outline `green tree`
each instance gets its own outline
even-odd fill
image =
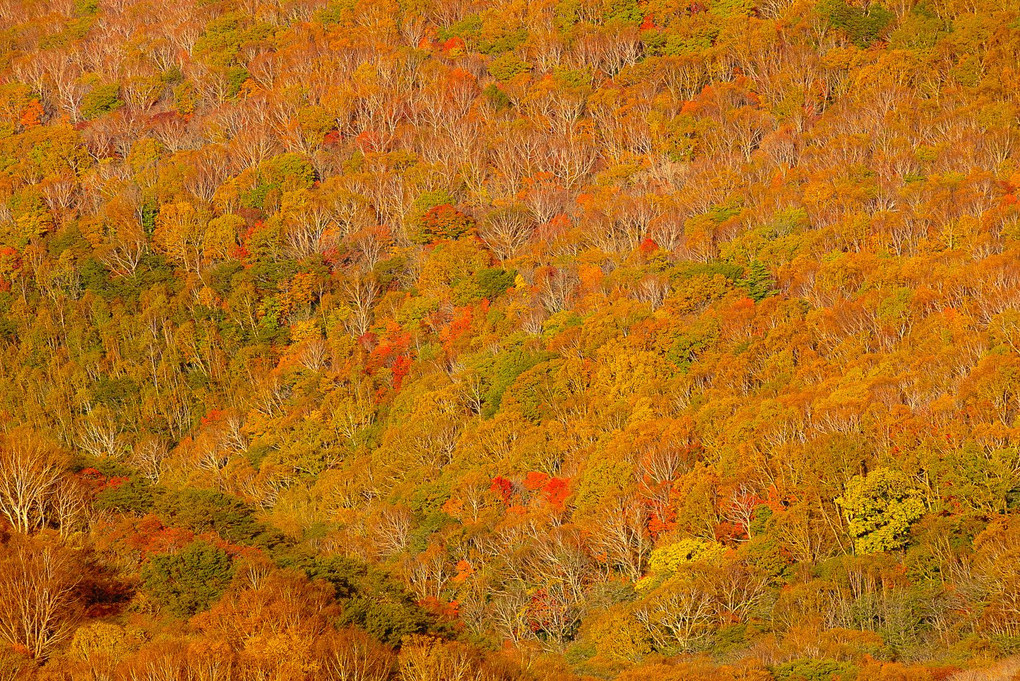
[[[119,93],[120,89],[118,83],[97,85],[85,95],[82,101],[81,110],[82,115],[85,119],[90,120],[116,110],[123,106],[124,102],[120,98]]]
[[[165,553],[154,556],[141,572],[145,590],[162,609],[179,617],[188,617],[207,608],[220,597],[230,582],[234,571],[231,559],[224,550],[202,540],[195,540],[178,553]]]

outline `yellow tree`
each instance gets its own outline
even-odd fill
[[[203,260],[206,227],[208,220],[203,211],[186,200],[161,205],[153,236],[153,240],[157,250],[186,269],[197,272]]]

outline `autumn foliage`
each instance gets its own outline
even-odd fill
[[[0,0],[0,678],[153,681],[668,679],[768,681],[935,681],[1015,674],[1020,638],[1020,6],[1015,0],[545,0],[522,2],[348,0]]]

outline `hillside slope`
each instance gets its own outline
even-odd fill
[[[10,679],[558,679],[932,680],[991,664],[1020,646],[1020,134],[1020,3],[983,0],[851,4],[841,0],[574,0],[483,3],[464,0],[0,0],[0,597],[0,668]]]

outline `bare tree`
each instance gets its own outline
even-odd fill
[[[0,559],[0,627],[0,639],[11,645],[24,647],[37,659],[44,658],[71,633],[79,614],[77,588],[81,573],[72,556],[67,550],[37,538],[20,537],[11,540]]]
[[[689,651],[696,650],[706,639],[710,635],[714,621],[713,601],[711,592],[696,581],[672,583],[647,604],[638,608],[635,613],[636,618],[648,631],[652,639],[658,646],[676,648]]]
[[[567,308],[573,298],[574,290],[579,281],[579,277],[572,269],[551,267],[545,270],[544,275],[540,280],[539,297],[542,304],[549,313],[555,313]]]
[[[618,568],[630,581],[635,582],[641,577],[647,560],[652,548],[652,542],[647,530],[649,512],[647,505],[634,495],[624,497],[619,497],[609,502],[593,527],[594,544],[612,566]]]
[[[357,630],[350,629],[341,631],[318,640],[316,652],[320,662],[320,671],[317,678],[327,681],[387,681],[392,678],[395,665],[394,655],[390,650],[367,635]]]
[[[404,550],[409,539],[412,523],[412,518],[409,510],[402,506],[385,507],[379,514],[374,525],[374,538],[382,553],[387,556],[396,554]]]
[[[350,316],[344,322],[348,332],[355,336],[361,336],[368,332],[372,321],[372,307],[378,294],[378,287],[371,279],[363,277],[352,277],[344,283],[343,290],[346,301],[351,311]]]
[[[453,570],[445,550],[439,544],[432,544],[423,552],[411,560],[407,573],[407,583],[421,601],[431,597],[439,600],[445,586],[454,575]]]
[[[118,458],[126,449],[126,445],[123,440],[123,429],[110,414],[104,414],[98,409],[88,415],[78,430],[77,445],[90,455],[96,458]]]
[[[0,441],[0,512],[18,532],[27,534],[46,526],[52,499],[57,492],[63,474],[54,451],[33,434],[19,431],[8,435]]]
[[[131,460],[132,464],[136,467],[153,483],[158,483],[162,474],[164,462],[170,454],[166,442],[156,436],[150,436],[138,442],[135,447]]]
[[[481,223],[479,227],[479,234],[500,260],[506,260],[515,256],[529,241],[534,230],[535,218],[530,209],[517,205],[494,209]]]

